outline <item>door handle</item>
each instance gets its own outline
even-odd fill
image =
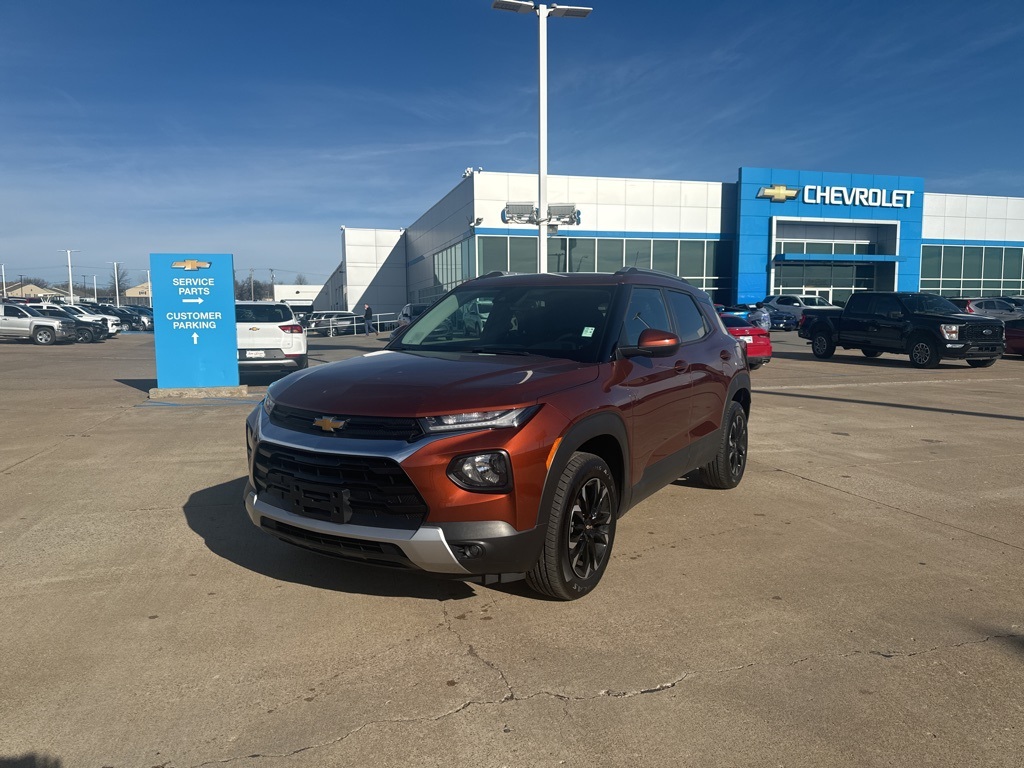
[[[674,369],[677,374],[682,374],[686,372],[688,366],[686,362],[682,360],[677,360],[674,364]]]

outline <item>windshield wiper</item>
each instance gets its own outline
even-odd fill
[[[475,347],[469,351],[473,353],[477,353],[503,355],[530,356],[531,353],[520,349],[516,349],[497,347]]]

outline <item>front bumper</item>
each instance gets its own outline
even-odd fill
[[[381,566],[422,571],[462,579],[489,582],[516,580],[535,565],[543,546],[547,528],[538,524],[520,531],[500,515],[509,506],[511,494],[472,494],[458,489],[445,475],[422,467],[449,449],[440,446],[453,435],[422,438],[418,441],[314,437],[287,430],[271,422],[259,405],[246,421],[250,473],[243,499],[253,525],[288,543],[335,557]],[[364,511],[367,502],[365,477],[354,485],[329,479],[336,462],[357,473],[365,471],[368,476],[387,478],[379,493],[387,498],[388,514],[375,516]],[[315,479],[303,480],[307,467],[317,466]],[[357,497],[363,511],[355,510]]]
[[[986,359],[1003,356],[1005,349],[1004,341],[979,343],[975,342],[967,342],[950,341],[942,343],[942,358],[963,359]]]

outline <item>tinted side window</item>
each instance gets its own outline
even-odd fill
[[[677,334],[682,342],[694,341],[704,337],[709,330],[704,318],[694,300],[687,294],[670,290],[667,294],[670,311],[675,322]]]
[[[898,313],[903,314],[901,307],[895,296],[881,295],[875,298],[873,314],[880,317],[890,317],[892,313]]]
[[[869,314],[869,300],[871,297],[861,294],[854,293],[848,300],[845,309],[846,314]]]
[[[634,287],[632,291],[629,304],[623,326],[622,343],[627,346],[637,346],[641,332],[649,328],[667,331],[671,328],[666,307],[660,289]]]
[[[780,297],[776,303],[783,306],[793,306],[797,304],[796,300],[790,297]]]

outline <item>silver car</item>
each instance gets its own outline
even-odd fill
[[[788,313],[799,319],[803,314],[805,308],[838,308],[827,300],[821,297],[814,295],[790,294],[783,294],[764,297],[763,303],[768,309]]]

